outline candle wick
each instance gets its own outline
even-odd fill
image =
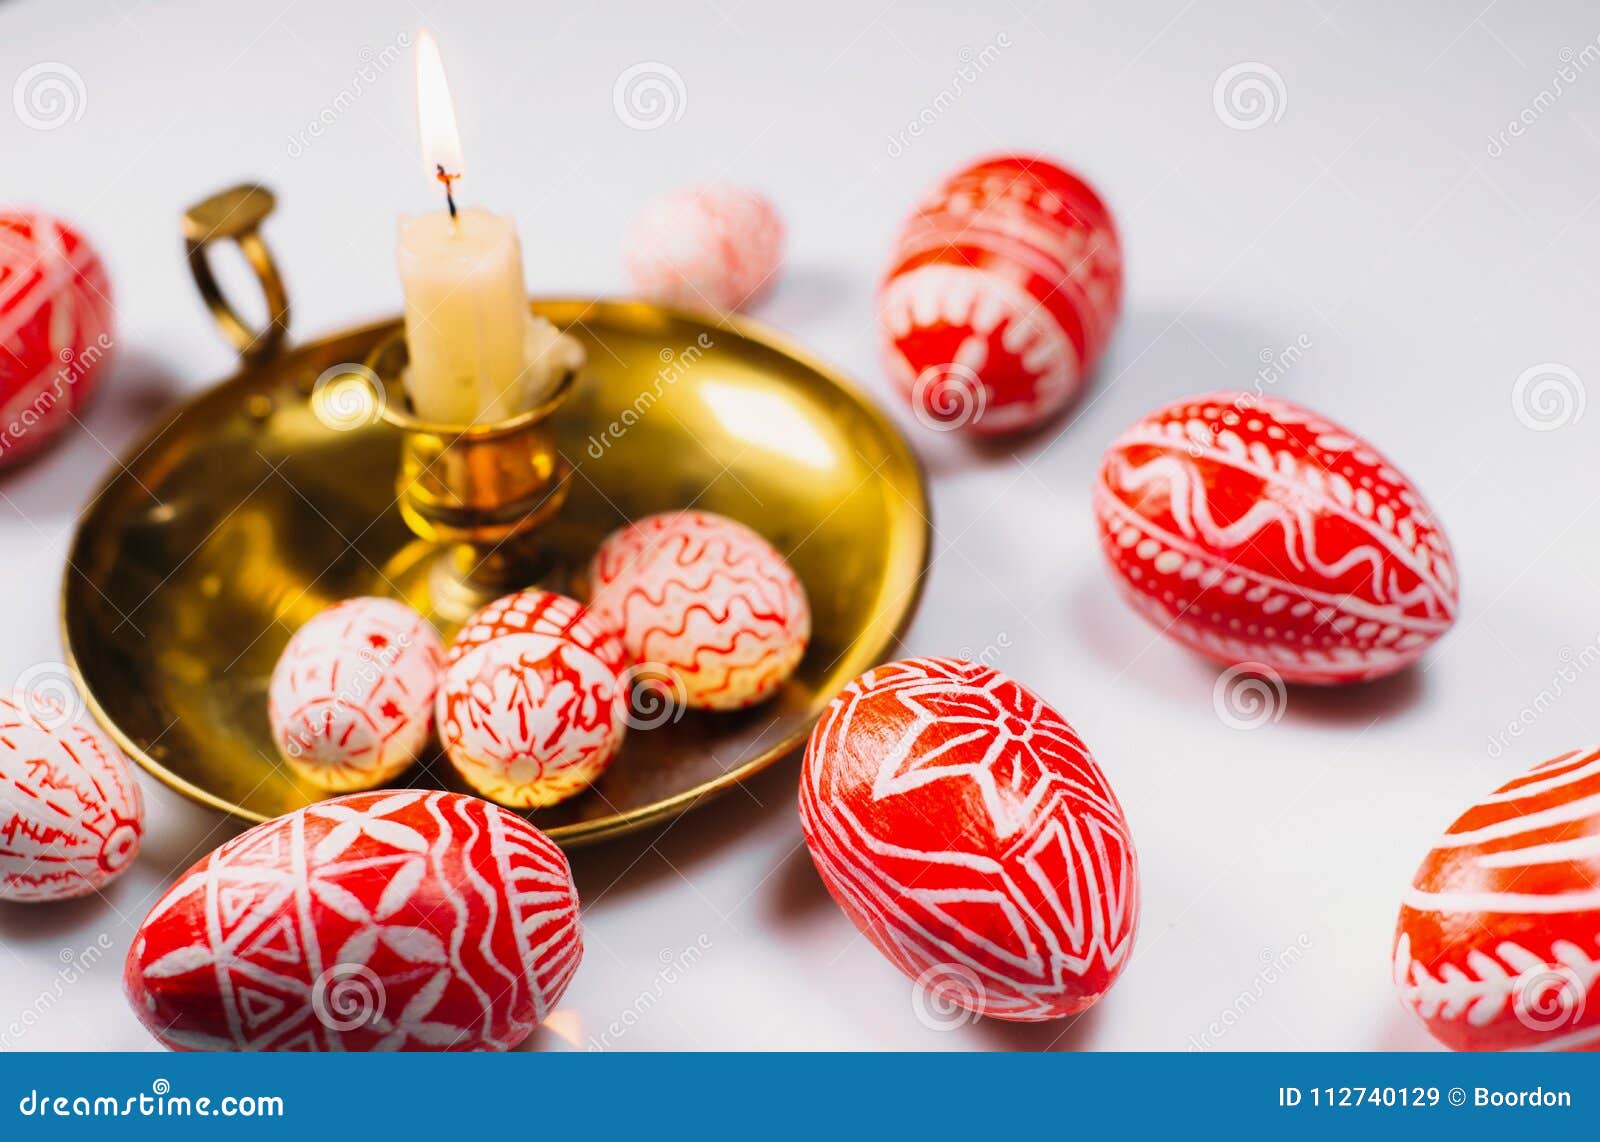
[[[446,195],[449,214],[453,221],[457,218],[457,207],[453,195],[453,181],[459,176],[447,172],[442,164],[436,164],[436,177],[444,185]]]

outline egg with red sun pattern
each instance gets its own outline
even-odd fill
[[[1058,414],[1082,392],[1107,347],[1120,312],[1123,256],[1113,217],[1097,193],[1081,177],[1038,155],[1005,154],[974,163],[943,180],[915,208],[898,235],[878,294],[877,309],[884,359],[891,380],[925,426],[992,435],[1028,430]]]

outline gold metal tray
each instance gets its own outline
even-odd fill
[[[67,656],[93,712],[134,759],[161,781],[187,796],[251,820],[268,820],[326,795],[300,783],[279,761],[268,734],[266,687],[275,661],[293,630],[322,608],[351,595],[396,594],[428,610],[429,576],[437,550],[408,530],[394,501],[400,433],[383,421],[343,430],[328,427],[307,402],[314,381],[331,366],[362,362],[398,321],[343,332],[294,349],[248,352],[241,372],[191,401],[135,447],[86,508],[75,536],[64,585],[63,624]],[[702,317],[637,302],[550,299],[533,308],[583,341],[590,362],[557,420],[558,447],[574,469],[561,513],[538,533],[549,567],[540,582],[565,591],[604,535],[629,518],[691,505],[747,521],[786,552],[811,597],[815,635],[800,669],[773,702],[736,714],[686,711],[656,728],[631,730],[617,759],[596,787],[561,805],[526,815],[564,846],[609,836],[675,815],[779,759],[802,742],[828,699],[851,678],[884,657],[914,611],[928,554],[928,508],[917,460],[891,423],[846,382],[780,338],[745,320]],[[457,788],[449,762],[426,756],[403,782]]]

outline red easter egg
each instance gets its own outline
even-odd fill
[[[1393,955],[1394,978],[1402,1000],[1441,1042],[1457,1050],[1600,1050],[1600,749],[1570,752],[1536,766],[1471,807],[1453,823],[1420,866],[1400,909]]]
[[[732,709],[771,699],[803,658],[810,634],[810,609],[804,588],[783,556],[761,535],[732,519],[708,512],[680,511],[645,517],[617,530],[602,543],[590,566],[591,611],[607,628],[618,630],[641,679],[669,687],[675,700],[695,708]]]
[[[774,281],[783,257],[784,226],[769,200],[753,190],[718,183],[675,192],[650,204],[628,231],[624,252],[625,268],[639,294],[679,306],[735,310],[747,305]]]
[[[276,663],[269,685],[269,723],[281,757],[305,780],[318,788],[341,792],[375,787],[391,780],[408,768],[428,744],[444,657],[442,642],[429,622],[410,607],[392,598],[358,597],[342,601],[312,617],[293,634]]]
[[[607,768],[623,740],[628,709],[628,679],[624,653],[615,630],[589,618],[580,602],[533,588],[500,598],[468,618],[450,647],[438,696],[436,718],[441,744],[458,773],[479,793],[507,806],[538,807],[551,805],[585,790]]]
[[[93,893],[127,869],[139,850],[143,826],[143,802],[128,759],[96,729],[72,716],[65,703],[52,692],[25,690],[0,696],[0,900],[37,901],[69,899]]]
[[[525,1039],[560,999],[582,956],[578,901],[566,859],[553,842],[519,816],[472,797],[439,791],[402,790],[351,794],[320,802],[249,830],[218,848],[184,873],[143,920],[130,949],[123,978],[133,1010],[159,1041],[174,1050],[505,1050]]]
[[[1139,913],[1135,849],[1119,802],[1082,740],[1054,709],[1026,688],[987,666],[948,659],[911,659],[881,666],[857,678],[832,701],[808,740],[800,787],[800,817],[812,858],[831,895],[866,937],[922,990],[981,1014],[1009,1020],[1040,1021],[1067,1016],[1091,1006],[1109,989],[1129,959]]]
[[[1122,284],[1121,246],[1109,211],[1087,182],[1038,156],[1011,154],[980,161],[949,176],[917,207],[902,228],[878,294],[878,316],[888,374],[924,423],[939,429],[962,427],[982,435],[1030,429],[1064,408],[1081,392],[1110,339],[1120,308]]]
[[[69,424],[91,395],[107,369],[115,335],[110,279],[97,253],[76,229],[44,213],[0,208],[0,468],[23,459],[45,445]]]
[[[1138,611],[1169,636],[1221,663],[1264,666],[1292,683],[1337,684],[1385,676],[1414,662],[1455,620],[1459,591],[1451,548],[1433,513],[1410,481],[1363,439],[1311,411],[1282,400],[1241,393],[1218,393],[1178,401],[1138,421],[1106,450],[1093,494],[1099,535],[1117,585]]]

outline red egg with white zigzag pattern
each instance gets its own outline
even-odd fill
[[[1400,909],[1393,958],[1394,978],[1402,1000],[1441,1042],[1457,1050],[1600,1050],[1600,749],[1563,754],[1514,779],[1466,811],[1445,833],[1419,868]]]
[[[951,1005],[1005,1020],[1040,1021],[1067,1016],[1091,1006],[1107,991],[1128,962],[1138,920],[1138,879],[1134,847],[1121,805],[1086,746],[1056,710],[1026,688],[987,666],[950,659],[912,659],[882,665],[857,678],[832,701],[810,737],[802,768],[799,802],[804,835],[819,873],[835,901],[878,949],[915,983],[913,1008],[946,1022]]]
[[[1416,661],[1453,623],[1459,602],[1454,556],[1436,517],[1408,478],[1360,437],[1313,412],[1282,400],[1245,393],[1218,393],[1181,400],[1141,419],[1107,449],[1093,493],[1100,541],[1118,587],[1135,608],[1164,633],[1218,662],[1270,669],[1289,682],[1332,684],[1365,680],[1392,673]]]
[[[1037,155],[1007,154],[977,162],[944,179],[915,209],[898,236],[877,301],[884,359],[893,382],[928,426],[991,435],[1030,429],[1064,408],[1082,391],[1109,341],[1121,304],[1122,268],[1120,244],[1110,212],[1093,189],[1078,176]]]
[[[473,797],[438,791],[402,790],[351,794],[327,800],[260,825],[232,839],[184,872],[142,921],[130,948],[123,979],[134,1012],[161,1043],[176,1050],[505,1050],[525,1039],[559,1001],[580,962],[582,947],[577,895],[566,859],[552,841],[520,816]]]
[[[98,253],[75,228],[41,212],[0,209],[0,468],[23,459],[42,448],[69,426],[97,387],[109,364],[115,335],[110,279]]]

